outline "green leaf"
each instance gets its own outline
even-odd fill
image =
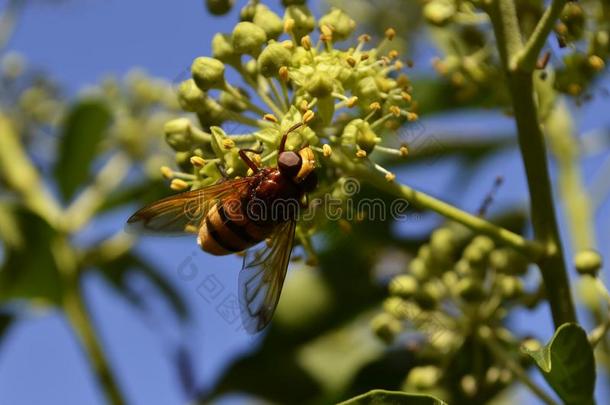
[[[21,232],[22,239],[25,243],[15,246],[5,245],[7,258],[0,269],[0,300],[17,299],[41,299],[47,302],[59,304],[62,296],[60,275],[56,265],[55,258],[51,250],[56,234],[55,230],[41,218],[29,211],[19,208],[14,210],[14,217]]]
[[[94,100],[86,100],[77,104],[68,112],[62,128],[61,141],[59,146],[58,157],[55,168],[55,174],[62,196],[67,200],[71,198],[77,190],[88,178],[90,174],[89,168],[98,150],[98,146],[110,124],[112,119],[112,114],[104,103]]]
[[[398,391],[374,390],[340,403],[342,405],[442,405],[447,403],[430,395],[416,394],[410,394]]]
[[[547,345],[537,350],[531,350],[522,346],[523,351],[532,357],[550,385],[566,404],[593,404],[595,382],[596,376],[594,355],[584,330],[576,324],[566,323],[559,327]]]

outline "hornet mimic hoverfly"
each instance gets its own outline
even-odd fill
[[[260,168],[246,155],[246,151],[256,152],[248,149],[239,150],[239,155],[254,173],[244,178],[222,180],[218,183],[204,188],[185,192],[157,201],[141,209],[131,216],[128,221],[129,228],[137,231],[169,233],[197,233],[197,244],[205,251],[214,255],[224,255],[246,251],[239,277],[239,297],[243,327],[250,333],[255,333],[263,329],[270,321],[279,300],[293,245],[298,210],[305,195],[316,187],[315,158],[312,149],[306,146],[297,151],[287,151],[285,147],[288,134],[304,124],[300,123],[291,127],[281,138],[276,168]],[[259,247],[247,250],[265,240]]]

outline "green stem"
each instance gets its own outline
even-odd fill
[[[387,181],[383,174],[364,163],[351,161],[347,156],[341,154],[337,151],[333,151],[331,158],[332,163],[343,170],[345,174],[366,181],[375,187],[396,197],[403,198],[415,206],[432,210],[447,218],[451,219],[473,230],[491,237],[501,243],[512,247],[533,260],[539,259],[543,253],[543,249],[540,244],[528,240],[517,234],[489,222],[482,218],[461,210],[449,204],[424,193],[413,189],[409,186]]]
[[[53,243],[52,248],[56,262],[61,274],[63,291],[62,298],[62,307],[69,322],[76,334],[99,382],[109,402],[114,405],[121,405],[125,403],[123,399],[117,382],[105,357],[101,344],[98,339],[88,311],[81,286],[81,278],[82,274],[79,270],[76,254],[70,246],[66,237],[61,237]]]
[[[524,46],[518,53],[514,54],[511,61],[512,69],[519,70],[530,71],[534,69],[538,57],[548,37],[567,0],[552,0],[550,5],[545,11],[542,17],[538,23],[532,34]]]
[[[540,257],[537,263],[541,271],[556,328],[567,322],[576,322],[576,315],[572,299],[558,228],[548,167],[545,143],[538,116],[538,109],[534,97],[533,72],[514,69],[510,63],[511,57],[521,51],[521,38],[515,13],[511,12],[514,8],[513,0],[496,0],[488,10],[492,23],[506,75],[518,132],[519,144],[527,178],[533,227],[536,240],[544,246],[546,254]]]

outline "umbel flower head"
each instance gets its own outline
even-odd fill
[[[216,34],[211,40],[212,54],[198,57],[192,62],[191,78],[178,85],[178,99],[183,110],[196,115],[197,123],[190,117],[177,118],[165,125],[166,142],[174,149],[180,171],[163,168],[164,175],[172,180],[172,188],[179,190],[202,187],[218,181],[221,176],[248,176],[248,168],[239,157],[239,149],[260,150],[260,154],[247,152],[260,166],[275,166],[278,147],[282,134],[299,122],[305,123],[289,135],[286,148],[292,150],[308,145],[315,151],[319,167],[329,167],[343,160],[367,165],[385,174],[388,181],[394,180],[393,174],[371,160],[376,153],[406,156],[406,146],[396,149],[381,145],[387,143],[400,146],[396,136],[388,130],[417,119],[412,99],[409,78],[401,72],[404,68],[397,51],[389,51],[395,32],[389,27],[376,47],[369,35],[355,35],[356,24],[344,11],[333,9],[317,21],[303,2],[287,2],[283,17],[258,2],[245,5],[241,13],[241,20],[229,32]],[[323,170],[321,181],[333,186],[341,176],[341,170]]]

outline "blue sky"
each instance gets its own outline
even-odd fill
[[[209,18],[201,0],[176,1],[124,0],[68,0],[55,5],[46,5],[38,2],[26,7],[8,49],[24,53],[31,65],[46,70],[73,94],[84,85],[97,83],[105,74],[122,75],[134,67],[142,67],[150,74],[173,81],[185,71],[195,57],[209,53],[209,44],[213,33],[226,30],[236,21],[235,13],[219,18]],[[137,249],[160,266],[180,289],[192,307],[198,308],[194,325],[188,328],[179,328],[162,305],[154,306],[155,317],[144,318],[97,277],[88,278],[86,285],[96,323],[112,366],[131,404],[181,404],[185,400],[172,368],[173,354],[170,349],[178,342],[185,342],[194,355],[193,361],[197,364],[197,380],[203,386],[212,384],[220,369],[233,356],[257,343],[234,331],[235,326],[223,321],[215,309],[217,302],[207,302],[200,294],[199,286],[209,276],[215,276],[225,289],[223,294],[231,294],[241,261],[232,257],[217,258],[195,252],[196,263],[200,270],[196,279],[188,281],[177,271],[181,262],[196,250],[189,240],[146,238]],[[103,404],[102,400],[88,367],[63,319],[58,313],[34,311],[11,331],[0,352],[0,404]],[[467,189],[451,195],[452,202],[473,212],[497,175],[504,175],[506,181],[498,197],[502,204],[527,203],[522,167],[517,153],[508,153],[485,163],[489,170],[479,174]],[[440,167],[415,167],[399,174],[399,179],[436,196],[450,186],[453,164]],[[600,99],[576,111],[579,127],[584,131],[610,124],[607,114],[608,99]],[[432,133],[458,126],[469,132],[478,131],[483,134],[490,124],[476,117],[460,117],[426,122],[426,129]],[[600,245],[604,254],[609,254],[610,236],[601,230],[608,230],[608,203],[597,218]],[[93,225],[96,231],[106,227],[122,226],[126,213],[119,213]],[[607,155],[606,151],[587,160],[584,171],[590,179]],[[507,117],[495,117],[492,123],[510,128],[511,122]],[[532,317],[525,318],[519,329],[531,330]],[[539,311],[538,322],[547,316],[545,311]],[[545,320],[542,335],[551,330]],[[397,232],[413,232],[407,228]]]

